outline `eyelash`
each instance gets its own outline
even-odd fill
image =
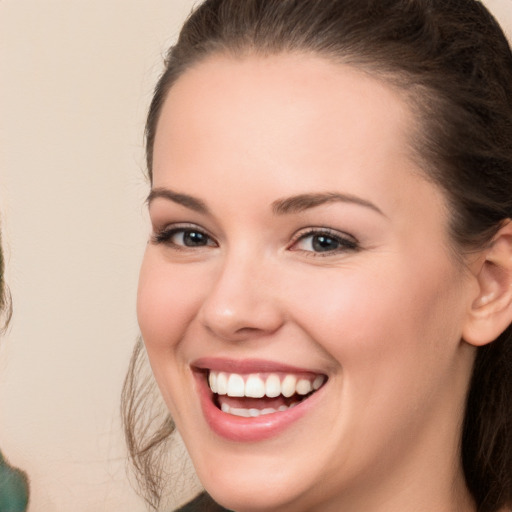
[[[304,254],[309,257],[324,257],[336,255],[345,252],[354,252],[360,249],[358,241],[350,235],[344,234],[329,228],[310,228],[295,234],[287,250],[305,253]],[[192,250],[205,247],[217,246],[217,243],[208,233],[194,225],[177,225],[169,227],[166,227],[152,235],[152,242],[156,244],[165,244],[170,246],[176,250]],[[328,239],[336,243],[340,246],[332,250],[318,251],[293,248],[302,241],[306,240],[309,237],[315,237]],[[188,246],[172,242],[172,238],[176,235],[180,233],[186,234],[187,232],[198,234],[206,238],[206,245]]]

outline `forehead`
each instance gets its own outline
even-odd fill
[[[170,169],[209,169],[227,164],[223,160],[229,155],[231,163],[241,169],[284,173],[288,168],[297,170],[308,165],[318,173],[335,159],[339,162],[349,162],[353,173],[391,159],[412,162],[409,136],[416,124],[413,115],[406,102],[395,89],[359,70],[315,56],[300,54],[283,54],[268,57],[252,56],[237,58],[222,55],[210,57],[185,72],[169,91],[160,116],[155,137],[153,170],[156,181]]]
[[[405,95],[389,82],[347,64],[337,63],[317,55],[294,53],[285,53],[269,56],[249,55],[237,57],[222,54],[211,56],[192,67],[180,76],[168,93],[164,110],[171,111],[174,117],[185,114],[190,122],[194,120],[193,115],[197,114],[201,123],[205,121],[205,115],[217,108],[226,108],[225,114],[238,111],[248,123],[251,119],[256,121],[268,113],[261,108],[274,108],[275,123],[271,124],[271,119],[265,118],[268,130],[285,119],[284,114],[296,114],[293,109],[300,109],[303,115],[325,114],[325,110],[332,111],[333,115],[351,115],[356,108],[362,121],[377,123],[376,130],[389,122],[405,124],[413,121],[413,116],[405,101]],[[245,114],[253,114],[249,119]],[[341,108],[332,110],[335,105]],[[325,125],[330,120],[324,119]],[[230,121],[237,120],[231,116]],[[347,97],[349,101],[342,102]],[[352,101],[359,99],[363,102]]]

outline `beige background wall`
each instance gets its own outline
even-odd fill
[[[144,198],[148,191],[143,172],[142,130],[148,101],[161,65],[161,56],[191,8],[192,0],[1,0],[0,5],[0,205],[8,262],[8,279],[15,307],[11,330],[0,342],[0,447],[13,463],[28,471],[32,484],[31,512],[134,512],[146,510],[128,485],[125,470],[125,454],[118,416],[120,390],[132,346],[138,332],[135,315],[135,299],[138,268],[146,238]]]
[[[161,66],[161,55],[194,2],[190,0],[0,0],[0,206],[15,313],[11,328],[0,347],[0,446],[13,463],[28,471],[32,484],[31,512],[143,512],[144,506],[128,485],[125,469],[125,454],[118,415],[119,393],[132,345],[138,332],[135,316],[135,297],[138,268],[147,234],[143,203],[147,190],[143,174],[142,128],[151,90]],[[512,35],[512,0],[487,0],[489,4]]]

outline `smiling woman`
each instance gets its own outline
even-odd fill
[[[138,321],[154,377],[170,413],[160,420],[152,414],[147,386],[138,379],[145,351],[138,344],[124,388],[125,430],[134,461],[147,485],[149,502],[157,509],[164,484],[157,457],[176,424],[203,485],[216,502],[237,512],[284,511],[461,511],[496,512],[512,505],[511,448],[512,194],[512,53],[498,25],[481,4],[472,0],[206,0],[190,17],[168,56],[166,69],[157,86],[147,123],[147,161],[152,186],[148,201],[152,230],[139,278]],[[202,496],[185,510],[217,509],[208,496]]]

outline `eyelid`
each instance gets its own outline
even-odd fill
[[[335,229],[330,227],[320,226],[310,226],[296,231],[292,236],[292,242],[296,241],[305,236],[313,234],[326,234],[334,237],[352,241],[355,243],[359,243],[356,237],[346,232]]]

